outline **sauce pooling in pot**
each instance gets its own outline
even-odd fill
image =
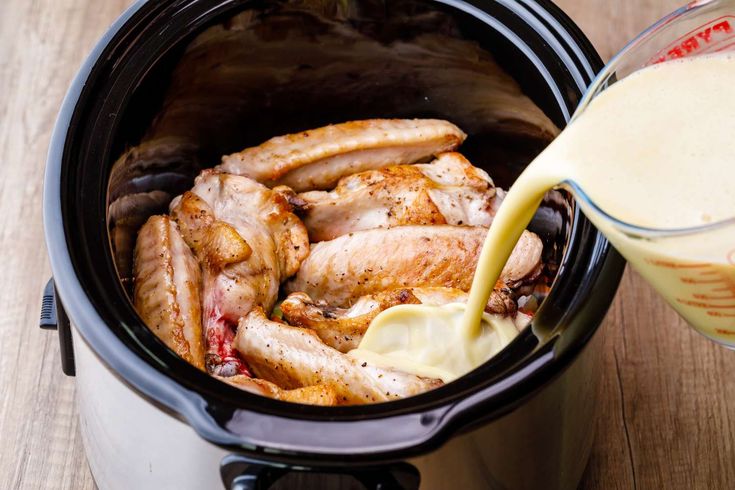
[[[490,228],[478,264],[467,305],[455,304],[437,307],[417,305],[397,306],[377,315],[353,356],[424,376],[437,376],[449,382],[486,362],[513,338],[504,336],[505,326],[483,315],[486,302],[514,246],[548,190],[569,182],[581,189],[596,205],[582,199],[578,202],[587,216],[643,275],[658,288],[670,303],[703,333],[718,340],[735,342],[735,317],[718,316],[724,296],[712,296],[707,303],[697,302],[696,285],[670,271],[699,269],[731,286],[721,294],[735,294],[735,239],[731,228],[714,230],[705,238],[701,236],[659,241],[631,237],[594,206],[618,220],[639,227],[659,229],[679,229],[717,223],[735,215],[735,167],[732,150],[735,133],[735,56],[723,54],[672,61],[646,68],[616,83],[596,97],[582,114],[528,167],[509,191]],[[700,304],[715,305],[709,311]]]

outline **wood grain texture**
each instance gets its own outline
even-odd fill
[[[695,332],[635,273],[628,269],[602,331],[605,338],[604,379],[602,384],[596,443],[581,488],[598,489],[735,489],[735,378],[735,354],[705,339]],[[606,61],[630,39],[658,19],[681,6],[685,2],[668,0],[619,1],[589,0],[557,0],[558,5],[568,13],[588,36]]]
[[[43,286],[50,275],[44,244],[41,214],[41,199],[45,157],[54,121],[62,99],[76,70],[97,39],[128,2],[120,0],[89,1],[37,0],[4,0],[0,5],[0,168],[0,248],[5,260],[0,298],[0,489],[30,488],[86,489],[95,487],[85,461],[75,415],[73,379],[66,378],[60,371],[58,340],[56,335],[38,329],[39,308]]]
[[[85,461],[75,415],[73,379],[65,378],[60,370],[57,337],[36,327],[42,288],[50,273],[43,244],[41,217],[41,191],[45,154],[56,113],[73,75],[95,41],[131,0],[3,0],[0,4],[0,231],[0,249],[6,258],[0,304],[0,489],[39,488],[86,489],[95,488]],[[581,487],[586,489],[673,488],[735,488],[735,355],[697,336],[636,274],[628,272],[602,331],[605,343],[605,376],[600,388],[600,413],[595,448]],[[667,0],[558,0],[559,5],[582,27],[606,60],[629,39],[682,1]]]

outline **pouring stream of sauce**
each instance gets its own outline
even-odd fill
[[[467,305],[454,304],[442,306],[410,305],[392,307],[376,316],[358,348],[350,354],[376,364],[450,381],[483,364],[511,341],[515,334],[502,319],[485,314],[484,307],[508,257],[548,190],[572,181],[606,214],[633,225],[658,229],[694,227],[729,219],[735,215],[735,59],[730,53],[670,61],[642,69],[609,87],[594,99],[584,112],[524,171],[507,194],[491,226],[480,256]],[[650,268],[651,263],[689,264],[702,263],[735,285],[735,265],[723,259],[734,245],[733,228],[703,237],[671,243],[633,239],[621,233],[611,220],[582,199],[578,199],[583,211],[620,251],[695,327],[699,318],[682,300],[686,284],[660,270]]]

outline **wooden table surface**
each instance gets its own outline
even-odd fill
[[[75,411],[74,381],[60,372],[57,334],[40,331],[37,325],[42,287],[50,275],[41,225],[41,193],[46,150],[58,108],[74,73],[96,40],[131,0],[1,0],[0,13],[0,244],[6,271],[0,294],[0,489],[45,488],[85,489],[95,488],[84,458]],[[628,271],[603,328],[605,375],[601,388],[600,414],[596,442],[581,488],[595,489],[665,488],[670,489],[735,489],[735,355],[695,334],[636,274]],[[605,60],[633,36],[684,0],[557,0],[589,36]]]

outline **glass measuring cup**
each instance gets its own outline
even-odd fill
[[[616,219],[601,209],[573,182],[566,182],[584,212],[641,275],[698,331],[707,337],[735,350],[735,209],[732,218],[699,227],[676,229],[652,229],[635,226]],[[698,56],[725,51],[735,51],[735,0],[706,0],[692,2],[659,21],[632,41],[610,61],[589,88],[573,118],[583,113],[594,98],[616,81],[646,66],[683,57]],[[719,185],[735,185],[735,183],[718,182]]]

